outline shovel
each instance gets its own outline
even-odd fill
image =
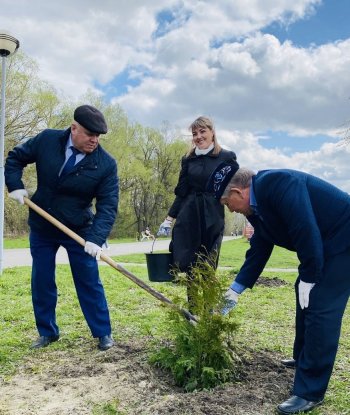
[[[180,307],[171,301],[162,294],[158,292],[151,287],[146,284],[141,280],[133,274],[117,263],[108,256],[102,252],[99,258],[128,278],[140,287],[159,300],[163,303],[172,308],[176,310],[183,315],[190,322],[195,324],[199,321],[190,312]],[[78,243],[83,246],[85,246],[85,240],[81,237],[34,203],[26,197],[24,197],[24,203],[41,216],[43,217],[67,235],[73,239]]]

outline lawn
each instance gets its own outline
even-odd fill
[[[219,267],[230,267],[236,271],[238,271],[244,260],[245,254],[250,245],[245,238],[226,241],[223,243],[221,248],[219,262]],[[277,268],[296,269],[299,262],[295,253],[276,246],[272,253],[271,257],[266,266],[268,268]],[[117,262],[128,263],[138,263],[140,264],[145,262],[145,254],[131,254],[129,255],[120,255],[114,258]]]
[[[36,336],[32,313],[30,290],[30,267],[19,267],[5,270],[0,281],[0,414],[41,414],[40,410],[34,411],[39,399],[46,399],[45,390],[50,391],[51,399],[60,392],[60,398],[67,405],[77,400],[84,401],[84,408],[70,412],[66,407],[60,412],[44,412],[48,415],[61,413],[121,415],[138,414],[166,414],[146,401],[156,395],[164,406],[167,398],[173,403],[173,414],[180,415],[190,414],[185,402],[192,398],[202,406],[201,399],[207,401],[220,394],[222,400],[220,412],[206,412],[214,415],[231,414],[230,404],[223,400],[229,398],[228,388],[219,389],[213,393],[207,392],[188,394],[187,398],[173,387],[166,394],[164,384],[160,383],[155,390],[148,384],[162,381],[164,375],[158,375],[148,369],[145,360],[145,353],[163,342],[169,342],[167,316],[162,305],[158,301],[108,265],[101,267],[101,274],[109,304],[114,336],[120,347],[115,355],[97,353],[95,340],[91,338],[77,300],[68,265],[58,265],[57,270],[57,282],[59,293],[57,319],[61,332],[61,340],[44,350],[36,351],[29,350],[28,346]],[[236,319],[240,326],[235,336],[238,347],[251,353],[269,353],[277,362],[279,358],[291,356],[294,326],[294,301],[293,283],[296,277],[295,272],[284,272],[276,271],[263,273],[264,278],[286,281],[285,285],[273,287],[256,286],[242,295],[239,304],[231,317]],[[309,414],[316,415],[344,415],[350,413],[350,319],[348,306],[345,316],[341,340],[335,368],[329,387],[325,404]],[[149,283],[143,255],[129,255],[128,270],[170,299],[178,295],[185,296],[184,288],[172,283]],[[248,244],[243,240],[224,242],[221,253],[220,266],[238,269],[242,263]],[[296,268],[298,264],[296,254],[276,248],[268,264],[268,268]],[[114,396],[105,392],[107,386],[102,383],[103,369],[107,373],[112,371],[116,364],[119,369],[110,375],[109,384]],[[45,379],[38,388],[27,396],[27,404],[23,401],[26,389]],[[130,355],[136,356],[138,364],[132,369],[126,366]],[[97,381],[92,390],[100,390],[97,397],[88,389],[91,376]],[[138,366],[147,368],[144,377],[135,381]],[[278,387],[271,374],[266,374],[266,381],[272,389]],[[11,392],[19,394],[17,411],[13,409],[17,398],[9,399]],[[122,384],[129,381],[132,386],[125,390],[120,389]],[[68,380],[72,382],[69,390],[63,387]],[[119,262],[125,262],[128,258],[117,257]],[[84,371],[89,371],[89,377],[83,377]],[[223,274],[230,270],[219,269]],[[261,415],[270,414],[271,409]],[[198,410],[197,414],[207,414]],[[77,392],[71,396],[75,387]],[[28,383],[23,387],[25,378]],[[133,387],[136,392],[132,395]]]
[[[14,249],[29,248],[29,239],[28,235],[25,235],[25,236],[13,238],[4,238],[4,248],[7,249]],[[119,243],[134,242],[136,240],[133,238],[121,238],[119,239],[112,239],[108,240],[108,243],[112,244]]]

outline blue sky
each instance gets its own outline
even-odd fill
[[[127,67],[119,73],[107,84],[101,84],[97,82],[93,85],[98,89],[102,91],[106,100],[109,101],[113,98],[118,96],[127,94],[129,88],[136,87],[141,84],[141,78],[132,76],[133,71],[137,70],[137,68]],[[144,72],[141,69],[142,77],[146,76]]]
[[[302,136],[293,136],[289,135],[282,131],[281,132],[275,131],[266,131],[266,135],[258,138],[261,145],[268,149],[274,149],[278,148],[285,154],[289,154],[297,152],[303,152],[311,150],[315,151],[320,148],[322,144],[329,142],[333,142],[335,143],[339,141],[339,139],[323,135],[317,135],[311,136],[306,138]]]
[[[282,42],[286,40],[290,40],[297,46],[304,47],[308,47],[312,45],[321,45],[327,43],[348,39],[350,34],[349,26],[350,4],[348,0],[328,0],[322,2],[316,9],[314,13],[304,19],[299,20],[289,25],[282,25],[275,22],[264,29],[263,32],[273,34]]]
[[[165,120],[184,137],[188,137],[187,127],[198,115],[207,115],[213,119],[220,142],[237,153],[240,164],[255,169],[287,167],[303,170],[320,176],[350,192],[350,146],[338,145],[350,120],[350,34],[348,18],[350,14],[350,0],[263,0],[257,1],[235,0],[156,0],[146,3],[140,0],[126,2],[83,0],[53,2],[13,0],[3,0],[0,25],[21,40],[21,50],[37,62],[40,77],[53,85],[61,96],[79,100],[89,91],[101,94],[106,101],[121,105],[131,121],[159,129]]]
[[[350,11],[350,2],[347,0],[338,0],[332,1],[328,0],[322,2],[310,16],[287,25],[275,22],[263,29],[262,32],[272,34],[278,38],[280,42],[290,41],[298,47],[307,48],[348,39],[350,36],[349,21]],[[281,148],[284,153],[290,153],[311,150],[317,150],[323,144],[332,141],[339,141],[339,137],[331,137],[319,134],[308,137],[294,137],[282,132],[267,131],[266,132],[271,139],[260,143],[267,148]],[[338,130],[341,131],[341,125]]]

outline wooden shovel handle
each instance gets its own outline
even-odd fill
[[[190,321],[197,322],[197,319],[188,311],[182,308],[175,304],[162,294],[155,290],[133,274],[117,263],[107,255],[102,252],[99,258],[121,273],[150,294],[162,302],[175,309],[184,315],[186,319]],[[83,246],[85,246],[85,240],[51,215],[44,210],[38,206],[28,198],[24,196],[24,203],[41,216],[43,217],[59,229],[78,243]]]

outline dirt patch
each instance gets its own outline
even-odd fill
[[[77,354],[77,350],[68,352],[52,351],[44,351],[25,363],[14,377],[8,381],[0,380],[0,415],[81,415],[92,414],[93,408],[104,403],[113,403],[119,412],[104,412],[109,413],[140,415],[269,415],[274,413],[276,405],[288,397],[293,379],[293,371],[282,366],[279,362],[281,357],[268,352],[244,352],[242,380],[238,383],[227,384],[209,391],[186,393],[175,385],[170,375],[148,365],[147,341],[136,344],[119,344],[106,352],[98,352],[87,346]]]
[[[272,288],[282,286],[289,285],[291,284],[277,277],[269,278],[262,276],[260,276],[255,285],[258,285],[266,287],[270,287]]]

